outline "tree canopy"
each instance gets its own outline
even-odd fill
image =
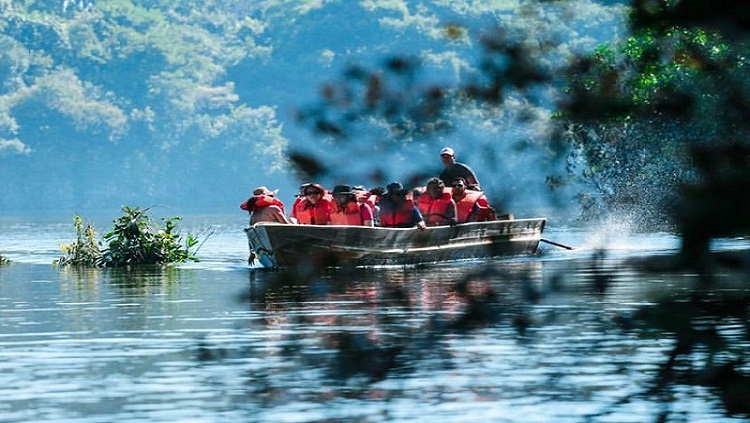
[[[295,126],[293,106],[309,103],[322,83],[341,69],[401,52],[418,60],[434,83],[452,83],[477,74],[475,36],[492,24],[502,23],[514,38],[526,38],[535,44],[534,32],[565,41],[546,60],[566,57],[573,51],[585,51],[601,40],[611,39],[622,26],[624,10],[620,5],[606,6],[579,0],[576,7],[542,2],[544,14],[531,3],[489,3],[468,1],[415,3],[399,0],[385,2],[332,0],[324,2],[270,1],[111,1],[5,2],[0,5],[0,146],[0,175],[5,182],[0,195],[0,206],[5,210],[71,209],[118,208],[123,204],[167,204],[182,209],[199,207],[225,210],[236,205],[252,186],[277,181],[288,195],[295,189],[295,175],[287,172],[287,149],[317,148],[307,133]],[[370,154],[375,138],[367,136],[359,148]],[[323,141],[318,148],[331,152],[330,143]],[[421,144],[419,154],[435,146]],[[401,160],[414,158],[406,151]],[[39,203],[38,198],[55,199]]]

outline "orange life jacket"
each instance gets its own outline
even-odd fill
[[[457,219],[458,223],[467,223],[472,217],[474,221],[480,222],[496,220],[495,210],[492,208],[483,192],[471,190],[465,190],[465,196],[460,200],[456,201],[457,211]],[[475,216],[471,215],[472,211],[476,212]],[[475,203],[478,207],[478,209],[474,210]]]
[[[351,201],[342,209],[335,201],[331,203],[330,218],[332,225],[350,225],[361,226],[365,223],[362,218],[362,214],[361,207],[366,207],[366,205]]]
[[[477,205],[480,206],[475,220],[479,222],[488,221],[492,221],[496,220],[496,216],[494,208],[490,204],[483,192],[471,190],[467,190],[467,192],[476,193],[480,194],[477,200]]]
[[[497,217],[494,208],[487,203],[487,206],[482,206],[480,201],[480,207],[476,221],[480,222],[487,221],[492,221],[497,220]]]
[[[266,195],[257,196],[251,197],[240,205],[241,209],[252,213],[261,208],[273,205],[280,207],[283,213],[285,213],[284,206],[283,202],[272,196]],[[250,206],[250,200],[255,198],[254,202]]]
[[[357,200],[359,203],[363,203],[369,205],[372,210],[375,210],[376,204],[378,200],[378,196],[369,192],[365,190],[355,190]]]
[[[392,204],[380,202],[379,226],[383,227],[397,228],[398,227],[412,227],[415,223],[413,218],[414,201],[406,199],[397,209],[392,209],[388,207],[383,206]]]
[[[299,224],[311,224],[324,225],[329,224],[331,220],[330,213],[330,208],[333,201],[331,196],[329,194],[325,194],[316,204],[313,204],[303,197],[297,197],[293,206],[292,216],[296,218]]]
[[[437,198],[433,198],[426,193],[419,196],[419,202],[418,207],[424,218],[427,225],[440,223],[445,219],[449,217],[447,212],[451,204],[452,200],[452,195],[444,190],[443,194]]]

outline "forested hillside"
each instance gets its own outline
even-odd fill
[[[608,5],[582,1],[566,4],[471,1],[333,0],[317,2],[290,0],[264,1],[216,0],[152,1],[124,0],[92,1],[25,1],[0,1],[0,211],[8,214],[41,211],[91,213],[101,210],[118,210],[121,204],[167,206],[179,212],[233,210],[255,184],[281,187],[283,196],[291,197],[299,182],[290,171],[285,154],[290,148],[334,152],[337,147],[295,123],[295,111],[316,101],[321,84],[338,76],[349,63],[375,63],[393,53],[419,57],[429,80],[449,82],[473,76],[477,65],[477,34],[497,25],[512,33],[556,40],[557,46],[547,60],[565,61],[573,52],[582,53],[622,35],[624,11],[618,1]],[[444,144],[451,144],[484,173],[489,189],[496,180],[500,186],[514,169],[503,169],[505,161],[483,155],[482,145],[506,137],[518,139],[519,125],[513,116],[485,120],[481,115],[464,115],[465,125],[437,140],[412,140],[402,153],[390,151],[395,168],[389,177],[403,177],[405,162],[413,167],[438,165],[434,153]],[[380,139],[365,134],[361,139],[356,161],[372,160]],[[544,115],[544,105],[535,112]]]

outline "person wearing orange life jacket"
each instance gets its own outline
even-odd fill
[[[373,227],[373,211],[367,203],[359,202],[357,198],[357,193],[353,191],[351,187],[347,185],[338,185],[333,188],[332,194],[334,200],[331,204],[331,209],[330,214],[331,220],[331,224],[336,225],[367,226]]]
[[[378,195],[367,189],[363,186],[352,186],[352,191],[355,195],[358,202],[365,203],[370,206],[372,211],[374,216],[376,208],[377,207]]]
[[[484,193],[480,191],[468,190],[466,182],[463,178],[456,178],[452,184],[452,197],[456,204],[457,210],[457,223],[489,221],[496,219],[494,210],[490,205]]]
[[[457,212],[456,209],[456,204],[452,198],[450,192],[445,191],[445,185],[443,181],[437,177],[433,177],[428,181],[425,193],[420,195],[418,201],[418,207],[425,219],[427,226],[436,226],[455,225]]]
[[[380,208],[380,200],[385,195],[386,189],[385,187],[375,187],[368,190],[363,186],[358,186],[353,189],[357,194],[359,202],[366,202],[371,208],[373,212],[374,224],[376,226],[380,226],[379,222]]]
[[[381,197],[378,203],[380,209],[378,221],[380,227],[401,228],[408,228],[415,227],[421,230],[426,228],[425,222],[418,208],[411,199],[406,198],[407,192],[401,183],[394,182],[387,185],[385,193]]]
[[[314,183],[310,183],[300,186],[300,194],[293,204],[290,219],[293,223],[304,224],[325,225],[330,224],[330,210],[332,198],[321,185]]]
[[[276,192],[273,192],[264,186],[256,188],[253,192],[253,195],[240,205],[240,209],[250,212],[250,226],[260,222],[266,222],[283,223],[287,224],[292,223],[285,217],[284,203],[275,197]]]

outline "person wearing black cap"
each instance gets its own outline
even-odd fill
[[[332,195],[334,200],[331,204],[330,218],[332,226],[333,225],[374,226],[373,209],[365,202],[358,202],[357,193],[349,185],[336,185],[332,191]]]
[[[406,228],[415,227],[421,230],[426,227],[424,219],[418,208],[411,199],[407,198],[407,191],[401,183],[394,182],[387,185],[385,193],[379,202],[380,211],[379,214],[379,225],[383,227],[387,227]]]
[[[440,156],[444,169],[439,176],[446,186],[450,186],[453,181],[458,178],[463,178],[468,185],[468,188],[477,191],[481,191],[480,184],[476,175],[472,169],[467,165],[456,161],[454,149],[445,146],[440,152]]]

